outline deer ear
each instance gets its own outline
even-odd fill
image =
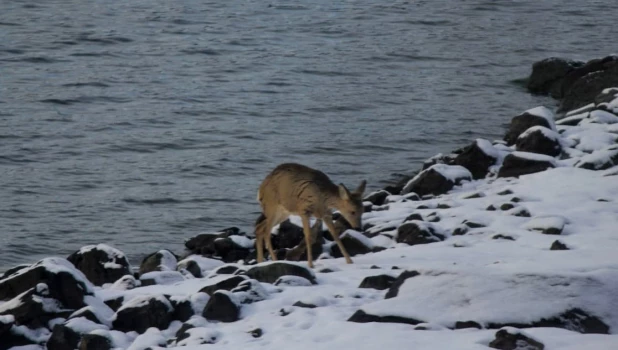
[[[343,184],[339,184],[338,188],[339,190],[339,197],[345,200],[349,200],[351,196],[351,195],[349,191]]]
[[[360,184],[356,190],[355,189],[355,194],[359,195],[360,197],[364,193],[366,186],[367,182],[366,180],[362,180]]]

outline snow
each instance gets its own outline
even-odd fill
[[[159,266],[161,269],[161,271],[176,271],[177,261],[176,257],[169,251],[167,250],[160,250],[157,254],[161,255],[161,261]]]
[[[159,329],[155,328],[149,328],[142,334],[136,337],[132,344],[128,348],[127,350],[144,350],[152,347],[159,346],[163,346],[166,344],[166,340]]]
[[[544,118],[548,123],[551,129],[555,131],[556,129],[554,121],[555,120],[555,116],[553,112],[547,108],[543,106],[539,106],[525,111],[524,113]]]
[[[172,285],[181,282],[186,279],[181,272],[175,271],[153,271],[144,274],[140,276],[140,281],[152,280],[158,285]]]
[[[566,222],[565,218],[561,216],[539,216],[531,219],[530,221],[523,225],[523,228],[530,230],[542,230],[552,228],[557,228],[561,230],[565,226]]]
[[[511,153],[511,154],[519,158],[527,159],[531,160],[538,161],[548,162],[555,166],[557,165],[555,158],[542,154],[528,152],[516,151],[515,151]]]
[[[340,237],[341,238],[348,236],[349,236],[355,239],[360,242],[364,245],[369,249],[373,249],[374,245],[371,239],[367,237],[360,232],[351,229],[347,229]]]
[[[48,271],[55,274],[62,272],[68,273],[72,275],[76,280],[82,282],[85,289],[85,293],[89,294],[93,292],[94,287],[81,271],[77,270],[74,265],[67,260],[63,258],[57,257],[48,257],[50,258],[45,258],[34,264],[28,267],[21,269],[13,274],[8,278],[13,278],[20,275],[24,274],[34,269],[42,266]]]
[[[505,152],[500,150],[492,145],[492,143],[487,140],[479,138],[475,140],[476,144],[482,151],[484,153],[489,156],[497,159],[497,163],[501,163],[502,158],[503,160],[504,154]]]
[[[72,329],[79,333],[86,334],[91,332],[95,330],[102,329],[106,330],[110,329],[107,326],[96,323],[83,317],[76,317],[78,318],[69,319],[65,324],[67,327]]]
[[[135,297],[122,305],[118,310],[118,312],[125,309],[142,307],[148,304],[151,300],[155,300],[160,302],[164,304],[170,312],[173,311],[173,307],[169,301],[162,295],[156,295],[144,295]]]
[[[584,156],[580,158],[580,162],[576,163],[576,166],[580,166],[584,164],[594,164],[595,169],[599,169],[605,164],[612,164],[616,165],[612,159],[615,159],[618,155],[618,145],[612,145],[605,148]]]
[[[253,248],[254,246],[254,241],[244,236],[234,235],[232,235],[228,237],[230,239],[237,245],[244,248]]]
[[[524,138],[531,134],[532,133],[539,131],[547,138],[551,140],[557,141],[560,140],[560,136],[557,132],[542,126],[534,126],[532,127],[531,127],[521,134],[518,138]]]

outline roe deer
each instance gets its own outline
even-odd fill
[[[256,239],[257,261],[261,263],[264,259],[263,248],[265,242],[272,260],[278,260],[272,248],[271,233],[272,228],[282,222],[292,214],[301,216],[309,267],[313,268],[312,246],[312,229],[310,225],[310,218],[313,217],[324,222],[348,263],[353,263],[340,238],[332,219],[332,209],[337,209],[353,228],[360,229],[361,225],[361,216],[363,212],[362,197],[366,184],[364,180],[354,192],[350,192],[343,184],[336,185],[322,172],[303,165],[291,163],[286,163],[278,166],[262,181],[258,193],[258,200],[262,209],[262,214],[256,222]]]

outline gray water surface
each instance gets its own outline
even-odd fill
[[[0,6],[0,270],[18,263],[31,262],[49,255],[65,256],[83,245],[104,242],[125,251],[135,264],[143,255],[165,247],[181,253],[184,237],[233,225],[249,232],[259,209],[255,199],[258,185],[267,172],[281,162],[294,161],[317,167],[337,181],[353,186],[367,178],[371,190],[381,187],[391,174],[417,169],[422,159],[463,146],[476,137],[500,138],[510,117],[537,104],[555,105],[550,99],[529,95],[516,80],[526,77],[533,62],[552,55],[582,59],[605,56],[615,43],[616,1],[375,1],[368,0],[258,1],[133,0],[129,1],[1,1]]]

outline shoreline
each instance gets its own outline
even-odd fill
[[[618,262],[614,253],[618,246],[614,231],[618,205],[618,87],[618,57],[612,56],[586,63],[552,58],[535,63],[527,88],[537,93],[546,93],[561,99],[561,118],[545,107],[531,108],[513,118],[503,141],[474,140],[468,146],[445,155],[439,154],[426,161],[421,171],[398,183],[366,195],[362,232],[347,230],[341,238],[356,264],[346,266],[325,232],[314,247],[317,268],[309,271],[301,255],[300,262],[250,264],[255,254],[251,237],[234,227],[189,238],[185,244],[188,251],[181,257],[164,249],[144,258],[136,274],[122,252],[106,245],[86,246],[67,258],[47,258],[35,264],[11,268],[0,279],[0,339],[10,339],[2,349],[31,344],[32,348],[62,349],[68,347],[95,348],[95,344],[107,344],[107,348],[188,347],[216,343],[223,347],[287,345],[293,337],[305,338],[334,332],[327,325],[350,332],[382,330],[378,343],[362,335],[354,339],[333,335],[324,346],[355,343],[360,348],[408,344],[410,331],[417,335],[420,346],[447,347],[462,343],[465,349],[517,340],[541,350],[540,344],[556,348],[562,339],[572,339],[573,347],[618,344],[618,298],[614,296],[618,280]],[[273,235],[273,244],[281,258],[302,240],[302,231],[294,218]]]

